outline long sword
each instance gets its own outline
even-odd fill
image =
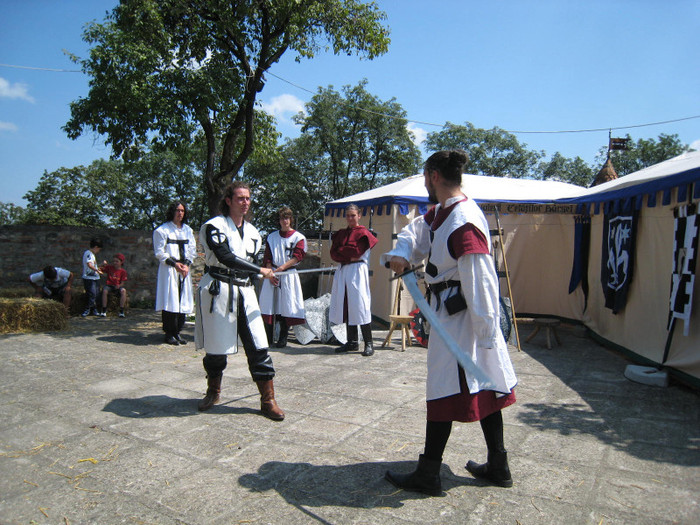
[[[457,342],[441,323],[436,313],[426,300],[418,286],[415,273],[416,267],[414,267],[401,274],[394,278],[402,277],[404,284],[414,300],[421,313],[430,324],[432,337],[434,333],[441,338],[449,350],[457,360],[464,370],[476,379],[485,390],[496,390],[495,382],[471,359],[471,357],[462,350]]]

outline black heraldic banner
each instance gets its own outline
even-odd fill
[[[671,286],[670,307],[668,328],[670,331],[675,318],[684,320],[684,335],[688,337],[690,324],[691,308],[696,266],[698,243],[698,229],[700,225],[700,218],[697,213],[696,204],[678,207],[674,212],[675,222],[673,270]]]
[[[625,306],[629,287],[633,274],[635,243],[637,224],[637,210],[629,209],[622,212],[612,212],[604,216],[601,278],[606,308],[610,308],[616,314],[622,310]]]

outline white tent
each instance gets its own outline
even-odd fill
[[[511,281],[515,311],[520,316],[550,316],[582,323],[600,340],[649,364],[661,364],[669,333],[667,329],[674,245],[674,209],[680,204],[700,201],[700,152],[690,152],[613,181],[588,189],[564,183],[463,175],[464,193],[477,201],[486,214],[491,228],[496,228],[494,209],[498,209]],[[428,201],[421,174],[385,186],[327,203],[324,229],[333,231],[345,227],[344,207],[355,202],[364,212],[363,223],[377,233],[379,244],[373,249],[371,258],[373,315],[379,320],[388,321],[394,297],[394,282],[389,282],[390,272],[378,264],[379,255],[392,248],[397,232],[414,217],[427,211]],[[602,236],[604,212],[632,204],[639,212],[634,273],[625,308],[616,314],[606,308],[601,283]],[[676,370],[688,380],[700,384],[700,323],[694,321],[687,337],[676,328],[665,365]],[[574,255],[574,233],[576,221],[579,216],[591,216],[590,252],[587,276],[590,284],[587,300],[580,286],[568,293]],[[693,320],[700,318],[697,281],[692,304]],[[332,264],[328,254],[329,244],[325,243],[321,259],[324,264]],[[402,303],[402,314],[412,307],[407,297]],[[506,287],[502,286],[502,295],[508,294]]]

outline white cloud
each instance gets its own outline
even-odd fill
[[[29,95],[27,91],[27,85],[18,83],[11,84],[5,79],[0,77],[0,98],[22,99],[32,103],[35,102],[34,98]]]
[[[700,139],[694,141],[689,145],[690,147],[690,148],[696,151],[700,151]]]
[[[304,102],[295,96],[288,94],[284,94],[279,96],[273,97],[269,103],[261,101],[261,106],[264,111],[272,115],[280,121],[287,122],[291,122],[291,117],[300,112],[305,112]]]
[[[410,122],[406,125],[408,130],[413,133],[414,137],[414,145],[419,146],[427,139],[427,131],[422,128],[418,127],[415,123]]]
[[[11,131],[13,132],[18,130],[16,129],[18,129],[16,125],[10,122],[6,122],[0,121],[0,131]]]

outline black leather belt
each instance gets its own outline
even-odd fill
[[[205,272],[209,274],[212,278],[225,283],[237,286],[252,286],[249,273],[247,273],[234,270],[228,268],[205,266]]]
[[[443,281],[438,283],[430,284],[428,286],[432,294],[436,295],[440,293],[446,289],[450,288],[461,287],[461,282],[457,280],[449,280]]]

